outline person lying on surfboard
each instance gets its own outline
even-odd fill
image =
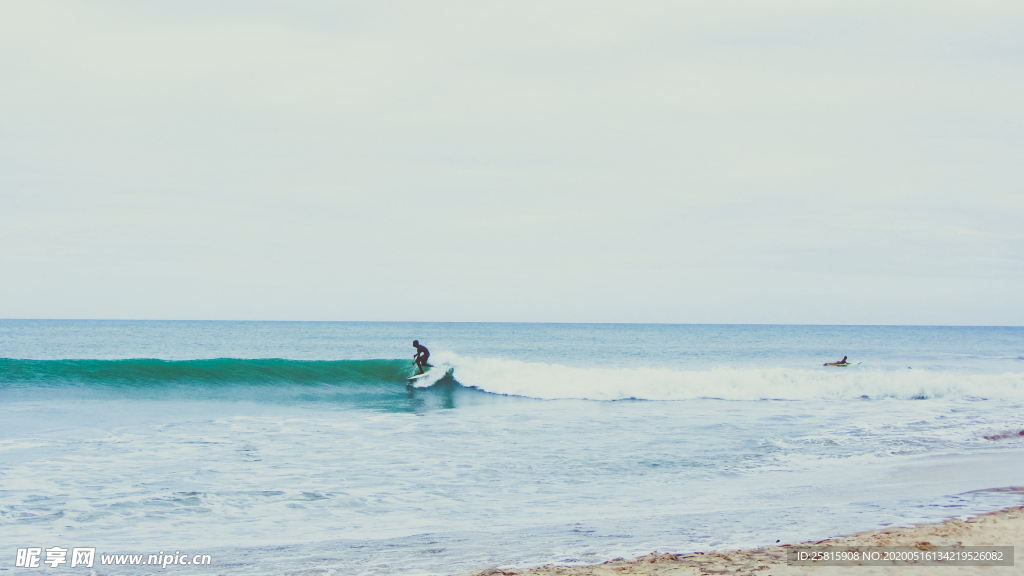
[[[424,374],[424,367],[433,367],[428,362],[430,354],[429,350],[425,347],[419,344],[418,340],[413,340],[413,346],[418,350],[414,358],[415,364],[419,369],[419,374]]]
[[[829,363],[825,363],[824,366],[834,366],[843,365],[847,363],[847,356],[844,356],[842,360],[837,362]]]

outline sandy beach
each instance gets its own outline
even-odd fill
[[[492,568],[475,571],[459,576],[615,576],[625,574],[652,576],[685,576],[732,574],[766,576],[799,575],[831,576],[840,574],[862,576],[916,574],[986,574],[997,575],[1024,574],[1020,561],[1014,566],[958,567],[884,566],[788,566],[785,552],[792,543],[752,549],[719,551],[681,555],[655,552],[632,560],[618,559],[596,565],[571,567],[550,565],[524,569]],[[799,543],[839,546],[911,546],[924,550],[936,546],[1012,546],[1024,543],[1024,507],[1012,507],[963,520],[952,518],[942,523],[880,529],[822,541]]]

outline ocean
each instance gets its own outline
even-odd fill
[[[192,574],[449,574],[494,566],[589,564],[656,551],[681,553],[820,539],[880,527],[935,521],[1024,503],[1024,453],[1024,327],[961,327],[444,323],[71,321],[0,320],[0,570],[13,569],[29,548],[66,550],[95,548],[95,574],[153,574],[153,566],[128,565],[129,558],[210,556],[208,566],[170,565],[157,572]],[[413,339],[429,347],[435,369],[411,388]],[[90,573],[67,562],[45,570],[51,573]],[[855,366],[824,367],[846,355]]]

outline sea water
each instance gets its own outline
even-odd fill
[[[445,574],[496,566],[593,563],[657,551],[680,553],[820,539],[873,528],[939,520],[1022,503],[1024,476],[1024,328],[957,327],[76,321],[0,321],[0,570],[14,569],[18,547],[65,548],[96,547],[94,573],[295,574]],[[210,554],[211,566],[101,566],[101,554],[176,554]],[[433,370],[411,388],[413,338],[430,347]],[[48,572],[89,573],[65,563]],[[846,355],[856,366],[825,367]]]

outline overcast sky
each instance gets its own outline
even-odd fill
[[[177,0],[172,2],[8,0],[0,4],[0,318],[81,318],[1024,325],[1024,2],[1009,1],[569,2],[351,2],[296,0]]]

